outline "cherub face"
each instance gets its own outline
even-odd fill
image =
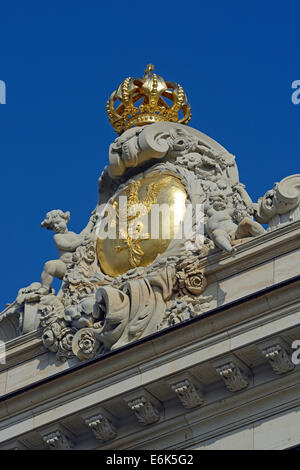
[[[52,219],[52,230],[56,233],[63,233],[65,232],[67,228],[67,224],[65,219],[62,217],[58,215]]]
[[[69,213],[64,214],[60,211],[53,211],[48,213],[45,219],[41,224],[41,226],[47,228],[48,230],[52,230],[56,233],[65,233],[67,229],[67,225],[69,218],[68,216],[67,219],[65,215]]]

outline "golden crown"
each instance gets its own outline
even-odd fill
[[[183,124],[187,124],[191,118],[191,109],[185,93],[183,89],[179,84],[172,82],[167,82],[161,77],[153,73],[154,66],[150,64],[145,70],[145,74],[141,79],[129,77],[125,79],[111,95],[107,102],[106,107],[110,122],[117,133],[119,134],[132,127],[164,121],[177,122]],[[165,100],[169,100],[170,104]]]

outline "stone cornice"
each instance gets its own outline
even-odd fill
[[[274,253],[276,253],[276,257],[291,252],[300,247],[300,220],[295,222],[281,226],[275,230],[266,233],[244,243],[238,245],[236,254],[234,258],[228,254],[220,251],[202,259],[202,266],[207,276],[215,276],[216,280],[221,280],[235,274],[246,270],[250,268],[274,259]]]
[[[162,352],[170,356],[179,349],[183,355],[187,352],[195,349],[195,345],[201,341],[204,348],[212,344],[218,343],[222,338],[229,339],[228,327],[230,327],[232,338],[248,331],[250,324],[255,328],[291,314],[291,310],[297,312],[300,305],[300,300],[296,292],[300,287],[300,276],[293,278],[216,308],[192,319],[162,330],[140,340],[136,341],[91,360],[80,363],[73,361],[72,367],[68,368],[58,373],[0,397],[0,403],[5,400],[60,378],[68,374],[74,374],[84,368],[86,370],[101,362],[115,361],[114,357],[118,354],[119,358],[126,355],[126,370],[131,366],[138,365],[142,367],[145,362],[158,356],[160,362],[163,357]],[[39,332],[37,331],[11,341],[10,346],[12,356],[19,354],[19,339],[22,346],[29,342],[28,349],[41,345],[39,338]],[[273,295],[280,288],[281,295],[275,295],[271,307],[269,302]],[[220,323],[211,327],[210,316]],[[200,330],[195,333],[195,324],[201,322]],[[169,335],[167,347],[164,336]],[[293,325],[293,320],[291,325],[286,322],[286,329]],[[179,338],[176,334],[177,330],[181,331]],[[12,347],[17,341],[16,350]],[[138,357],[136,351],[138,347],[139,353]],[[139,354],[142,349],[144,354]],[[256,340],[260,338],[256,336]]]
[[[40,354],[47,351],[43,345],[41,339],[42,329],[37,330],[18,337],[5,343],[6,351],[6,363],[0,365],[0,372],[14,366]]]
[[[87,374],[90,369],[92,377],[94,367],[101,362],[102,372],[102,378],[107,377],[103,368],[104,364],[114,363],[118,355],[119,367],[118,372],[126,371],[130,368],[139,366],[139,369],[146,370],[147,361],[158,361],[157,364],[165,362],[165,357],[168,361],[172,356],[177,357],[177,351],[180,350],[182,356],[200,348],[205,350],[209,346],[247,333],[251,327],[256,329],[283,317],[288,317],[285,323],[285,330],[297,324],[291,314],[293,312],[297,313],[300,306],[300,299],[297,292],[300,287],[300,276],[288,280],[204,313],[199,316],[172,327],[162,330],[156,333],[89,361],[77,364],[73,362],[73,366],[8,394],[0,397],[0,403],[25,392],[33,390],[38,387],[46,385],[67,375],[77,375],[83,368]],[[41,345],[38,332],[33,332],[23,337],[17,338],[18,343],[21,338],[20,345],[29,343],[28,349]],[[127,358],[121,361],[122,366],[126,363],[126,368],[120,368],[120,358]],[[212,315],[214,319],[214,324],[212,328],[210,319]],[[19,352],[19,347],[13,351],[13,356]],[[199,324],[199,329],[195,333],[196,324]],[[259,340],[260,336],[255,335],[255,341]],[[168,335],[168,340],[166,345],[165,335]],[[180,335],[175,334],[180,329]],[[277,295],[280,288],[281,294]],[[109,374],[110,364],[107,369]],[[69,389],[74,389],[72,384]]]
[[[0,440],[11,432],[15,435],[20,417],[18,413],[22,412],[23,419],[22,432],[29,431],[50,421],[54,411],[57,420],[78,412],[83,412],[87,407],[101,403],[107,408],[111,399],[122,399],[122,395],[134,392],[137,382],[148,388],[152,384],[163,380],[170,375],[203,365],[214,370],[211,362],[224,356],[224,364],[228,362],[228,355],[233,353],[239,355],[247,347],[254,351],[258,350],[256,343],[262,340],[267,334],[263,327],[271,321],[273,334],[282,334],[286,331],[290,332],[299,325],[299,314],[300,300],[297,293],[300,286],[299,278],[268,289],[225,307],[221,308],[174,328],[164,331],[105,356],[37,383],[1,398],[0,413],[3,424],[0,428]],[[225,397],[232,392],[228,391],[221,379],[215,371],[215,385]],[[272,373],[267,360],[260,354],[259,359],[269,372]],[[199,371],[198,380],[206,379],[206,371]],[[140,391],[138,396],[144,396],[145,392]],[[254,388],[251,382],[249,390]],[[210,322],[213,314],[214,322]],[[298,369],[290,373],[298,373]],[[164,335],[168,336],[167,343]]]

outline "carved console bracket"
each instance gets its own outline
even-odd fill
[[[130,409],[135,415],[139,423],[143,425],[149,425],[153,424],[157,422],[161,419],[163,412],[163,408],[160,402],[147,392],[142,390],[139,394],[125,398],[126,403]]]
[[[271,367],[276,374],[283,374],[292,371],[295,367],[290,358],[290,354],[288,352],[288,347],[285,343],[281,338],[274,338],[258,346],[262,354],[268,362]]]
[[[223,361],[214,363],[214,366],[218,374],[222,379],[227,389],[232,392],[236,392],[244,389],[248,387],[249,383],[248,376],[251,374],[247,366],[240,361],[235,357],[233,356],[227,359],[223,359]]]
[[[204,404],[204,397],[199,385],[196,382],[194,378],[189,374],[186,374],[172,378],[168,382],[172,390],[176,395],[184,407],[188,409],[194,408],[200,406]]]
[[[64,427],[60,425],[56,425],[56,426],[50,429],[44,430],[40,432],[44,442],[45,442],[49,449],[54,450],[69,450],[73,449],[74,445],[73,439],[71,435]]]
[[[99,414],[85,418],[85,422],[96,438],[97,439],[103,442],[109,441],[114,439],[117,435],[117,431],[116,427],[112,421],[112,420],[107,417],[102,413],[97,413]]]

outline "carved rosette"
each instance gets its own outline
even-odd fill
[[[203,272],[203,268],[200,267],[200,259],[196,257],[189,257],[179,261],[176,266],[176,275],[178,282],[178,292],[180,296],[190,295],[194,295],[194,296],[202,294],[207,286],[207,282]]]
[[[73,338],[72,348],[74,353],[78,358],[80,360],[84,360],[93,358],[99,350],[100,344],[96,337],[93,328],[85,328],[78,331]]]

